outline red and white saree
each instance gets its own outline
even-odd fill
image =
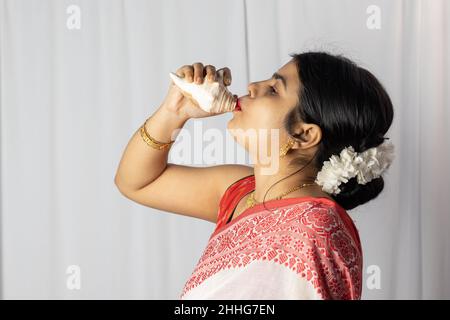
[[[362,253],[358,232],[352,220],[344,209],[334,202],[326,198],[307,197],[272,200],[264,202],[269,211],[259,204],[242,212],[239,216],[227,223],[228,219],[241,198],[254,189],[254,174],[238,180],[227,189],[220,202],[217,224],[201,257],[192,274],[184,286],[180,299],[334,299],[360,299],[362,288]]]

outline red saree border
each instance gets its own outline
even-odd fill
[[[243,211],[239,216],[227,223],[228,220],[233,210],[244,194],[248,193],[254,189],[254,175],[252,174],[236,181],[227,188],[220,201],[218,216],[218,221],[215,229],[209,239],[211,239],[223,231],[227,229],[245,217],[251,214],[265,209],[262,203],[256,205]],[[269,200],[264,203],[267,208],[271,210],[307,201],[316,202],[320,202],[335,208],[337,212],[343,221],[350,234],[358,246],[359,252],[362,255],[362,248],[358,231],[353,221],[344,208],[334,201],[324,197],[315,197],[307,196],[305,197],[297,197],[281,199],[275,199]]]
[[[188,292],[221,270],[244,268],[253,261],[270,261],[287,267],[314,286],[317,294],[323,299],[360,299],[362,286],[362,275],[363,257],[345,222],[341,217],[341,210],[331,206],[313,197],[303,197],[299,202],[294,198],[277,207],[274,215],[267,211],[259,211],[254,207],[245,212],[245,217],[240,215],[217,231],[209,241],[191,276],[183,288],[182,297]],[[271,201],[267,208],[272,209],[274,206]],[[332,201],[325,198],[328,202]]]

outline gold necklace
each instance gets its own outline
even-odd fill
[[[315,185],[315,183],[311,183],[307,184],[306,183],[299,186],[296,186],[292,188],[286,192],[280,195],[273,199],[271,200],[278,200],[282,198],[284,196],[294,191],[304,187],[307,186]],[[259,203],[261,203],[255,200],[254,195],[255,191],[252,191],[246,201],[246,209],[250,208]]]

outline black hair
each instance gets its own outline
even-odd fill
[[[324,52],[306,52],[301,54],[294,53],[290,55],[295,63],[299,77],[300,85],[298,96],[298,103],[287,115],[284,121],[284,129],[295,139],[299,139],[293,130],[298,122],[317,124],[322,130],[322,138],[315,156],[308,161],[303,157],[295,158],[290,164],[305,165],[299,170],[288,176],[293,175],[311,163],[318,171],[333,154],[338,156],[345,147],[352,146],[355,152],[362,152],[370,148],[378,146],[386,139],[385,135],[393,121],[393,106],[390,98],[383,86],[371,72],[357,65],[349,59],[341,55],[335,55]],[[347,210],[352,209],[377,197],[384,187],[384,181],[382,175],[363,185],[357,183],[356,177],[349,179],[347,183],[343,183],[339,186],[341,190],[339,194],[330,196],[342,207]]]

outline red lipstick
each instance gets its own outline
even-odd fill
[[[240,104],[239,98],[238,100],[237,98],[236,105],[234,111],[242,111]]]

